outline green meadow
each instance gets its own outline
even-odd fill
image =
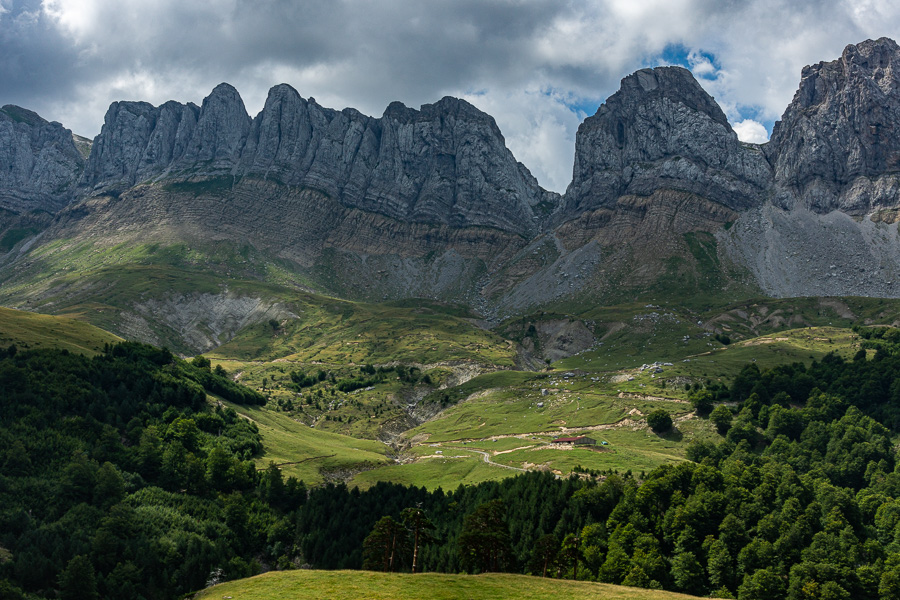
[[[93,355],[101,351],[105,344],[119,342],[121,338],[78,319],[34,313],[4,308],[0,308],[0,346],[5,347],[13,344],[22,349],[47,348],[59,348],[88,355]]]
[[[355,438],[313,429],[283,414],[264,408],[227,404],[242,416],[256,423],[263,438],[264,453],[257,461],[258,468],[265,468],[270,461],[279,466],[286,476],[294,476],[310,485],[322,484],[327,473],[368,468],[386,464],[389,460],[386,455],[389,448],[380,442]]]
[[[709,421],[695,416],[688,401],[688,387],[715,382],[727,383],[750,361],[765,367],[787,362],[819,360],[831,351],[849,357],[859,348],[859,337],[848,328],[818,326],[786,330],[709,347],[697,354],[681,354],[660,370],[639,368],[652,358],[647,355],[627,368],[608,371],[597,368],[583,355],[559,361],[543,372],[504,370],[479,375],[459,385],[441,388],[405,385],[393,379],[347,394],[327,390],[321,397],[329,403],[320,411],[302,401],[320,401],[311,391],[304,391],[300,409],[284,414],[273,405],[277,398],[298,396],[285,382],[289,369],[308,367],[306,363],[218,360],[231,372],[241,372],[243,381],[259,389],[264,376],[273,401],[252,418],[279,426],[263,430],[265,440],[272,440],[260,462],[297,463],[284,468],[310,482],[322,481],[324,474],[344,469],[351,484],[366,488],[380,480],[443,489],[515,475],[518,471],[503,467],[551,470],[564,476],[578,469],[648,472],[657,466],[684,460],[685,445],[693,439],[720,439]],[[405,431],[389,427],[402,419],[402,400],[417,389],[422,402],[439,404],[441,409],[423,423]],[[585,435],[607,443],[598,450],[564,449],[550,445],[552,438],[563,435]],[[677,421],[672,431],[659,436],[646,426],[645,415],[662,407]],[[337,433],[339,452],[320,452],[318,448],[331,446],[333,442],[293,444],[294,433],[309,441]],[[395,449],[376,441],[378,458],[356,452],[373,448],[355,443],[362,438],[390,439]],[[327,367],[348,376],[357,368],[339,364]],[[387,462],[386,452],[398,458]],[[434,370],[436,382],[444,375]]]
[[[530,576],[494,573],[477,575],[424,573],[418,574],[403,574],[362,571],[331,571],[297,570],[272,572],[255,577],[225,583],[206,589],[192,597],[196,600],[228,599],[255,600],[331,600],[351,599],[382,600],[452,600],[467,599],[490,600],[545,600],[550,597],[559,600],[680,600],[694,597],[671,592],[633,588],[597,583],[542,578]]]

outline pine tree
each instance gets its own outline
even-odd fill
[[[425,516],[424,510],[420,507],[408,508],[402,511],[401,518],[404,525],[411,531],[413,538],[412,572],[416,573],[420,570],[419,565],[419,551],[422,544],[428,543],[436,539],[432,533],[435,529],[435,525]]]
[[[465,517],[458,541],[460,558],[464,569],[475,570],[482,572],[501,571],[508,565],[511,553],[510,538],[506,521],[506,506],[502,500],[496,499],[480,505],[470,514]]]
[[[70,560],[59,576],[60,596],[61,600],[96,600],[98,596],[94,568],[87,556],[79,555]]]
[[[393,572],[399,570],[402,558],[409,545],[408,532],[402,525],[389,516],[384,516],[376,524],[371,532],[363,542],[363,568],[373,570],[380,569],[386,572]]]

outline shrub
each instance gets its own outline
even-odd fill
[[[672,428],[673,422],[668,412],[663,409],[659,409],[650,413],[647,417],[647,423],[654,432],[661,433],[669,430]]]

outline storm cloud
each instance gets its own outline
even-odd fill
[[[803,65],[836,58],[847,44],[884,36],[900,38],[900,9],[895,2],[872,0],[596,0],[592,1],[532,0],[338,0],[329,3],[285,0],[0,0],[0,104],[21,104],[86,136],[98,134],[107,105],[114,100],[144,100],[157,104],[170,100],[200,102],[218,82],[227,81],[239,89],[252,115],[261,109],[269,87],[284,82],[324,105],[340,109],[348,105],[377,117],[393,99],[414,107],[451,95],[463,97],[495,117],[515,155],[549,188],[562,192],[571,178],[575,131],[579,123],[617,89],[621,78],[639,68],[664,64],[686,65],[722,106],[738,133],[748,141],[761,142],[793,96]]]

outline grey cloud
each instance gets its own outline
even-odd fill
[[[62,90],[70,89],[78,78],[77,57],[68,42],[40,11],[40,0],[5,6],[7,11],[0,15],[0,103],[21,103],[33,106],[40,104],[40,99],[58,94]]]

